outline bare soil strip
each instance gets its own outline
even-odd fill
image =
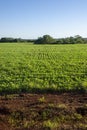
[[[62,94],[16,94],[4,96],[0,96],[0,130],[87,130],[87,94],[80,94],[68,93],[64,93]]]

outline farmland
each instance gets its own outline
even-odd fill
[[[66,45],[36,45],[25,43],[20,43],[22,44],[16,43],[1,43],[0,46],[0,93],[9,93],[34,92],[64,92],[73,91],[86,92],[87,90],[87,46],[86,44]]]
[[[15,130],[33,130],[31,129],[38,130],[74,130],[72,129],[79,130],[77,129],[83,130],[87,130],[87,44],[65,45],[37,45],[26,43],[0,43],[0,130],[10,130],[8,129]]]

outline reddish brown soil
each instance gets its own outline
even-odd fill
[[[19,94],[3,96],[0,96],[0,130],[87,130],[87,94],[76,94],[68,93],[65,93],[61,94]]]

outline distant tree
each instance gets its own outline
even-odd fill
[[[75,44],[75,38],[74,37],[70,37],[70,44]]]
[[[51,44],[56,42],[55,38],[54,40],[50,35],[44,35],[43,37],[39,37],[35,42],[35,44]]]
[[[56,43],[57,44],[64,44],[64,40],[65,39],[61,38],[57,40]]]
[[[70,44],[70,38],[66,38],[62,41],[64,41],[64,44]]]
[[[44,38],[40,37],[33,43],[38,44],[43,44],[43,39]]]
[[[87,38],[84,38],[84,43],[87,44]]]
[[[87,43],[86,39],[85,39],[78,35],[74,36],[76,37],[70,37],[58,39],[56,43],[59,44],[80,44]]]
[[[79,35],[75,35],[74,38],[83,38]]]
[[[14,39],[13,38],[3,37],[5,38],[1,38],[1,42],[13,42]]]
[[[79,35],[77,35],[73,38],[75,38],[75,42],[78,44],[80,44],[84,43],[84,39]]]

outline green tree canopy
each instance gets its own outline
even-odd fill
[[[38,38],[35,42],[35,44],[48,44],[55,43],[55,39],[54,39],[49,35],[45,35],[42,37]]]

